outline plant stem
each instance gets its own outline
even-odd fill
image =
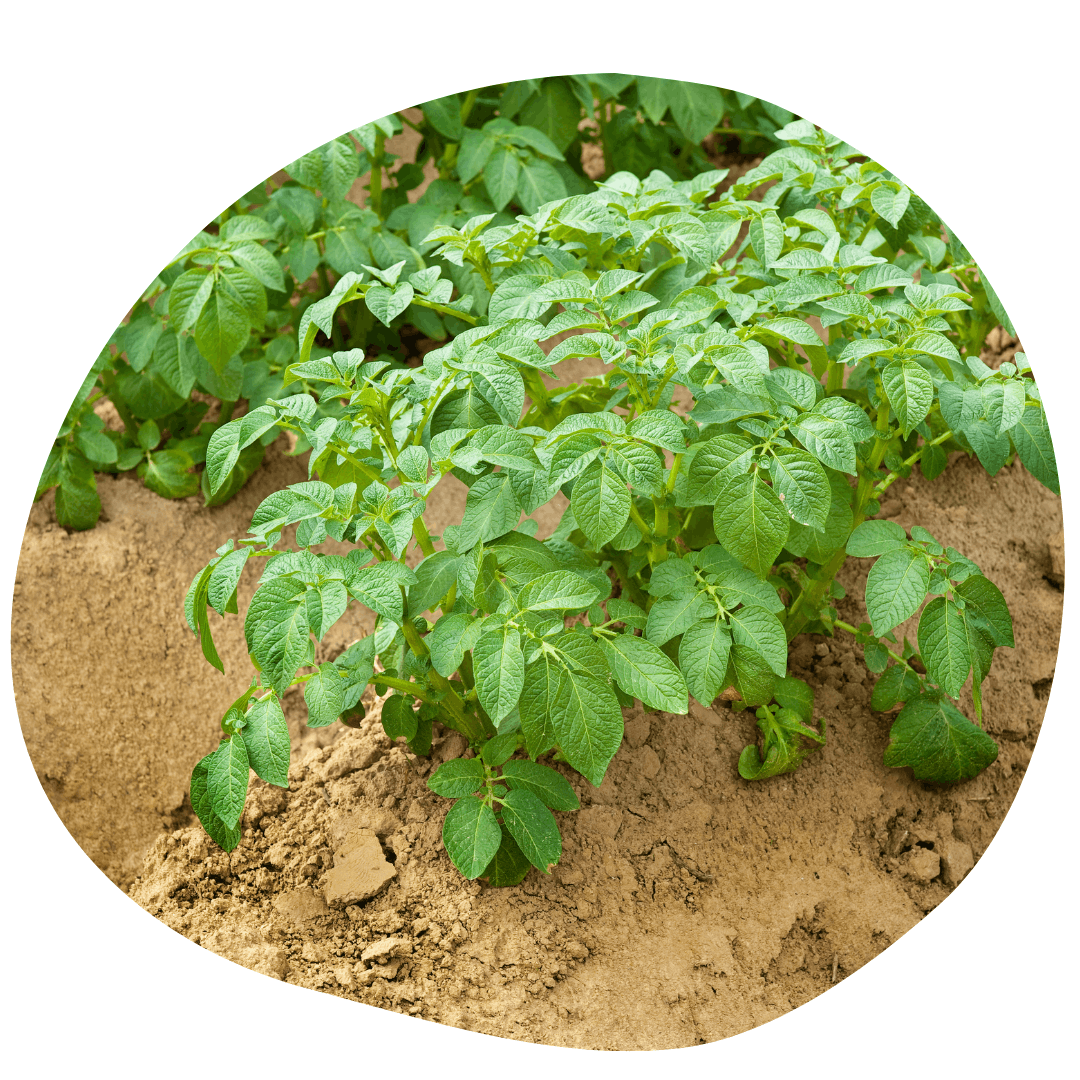
[[[220,416],[218,421],[219,425],[223,425],[231,420],[232,416],[237,404],[237,400],[225,401],[221,402]]]
[[[425,523],[421,517],[416,517],[413,523],[413,533],[418,545],[426,557],[434,554],[435,550]]]
[[[922,680],[922,676],[914,668],[910,663],[901,656],[884,646],[882,646],[891,658]],[[834,620],[833,625],[837,628],[856,636],[859,632],[857,628],[848,623],[838,620]]]

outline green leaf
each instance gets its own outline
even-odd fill
[[[926,416],[933,402],[934,394],[934,384],[929,372],[918,363],[907,360],[895,360],[888,364],[881,375],[885,391],[900,423],[905,439]]]
[[[380,284],[371,284],[365,293],[364,300],[368,308],[385,326],[389,327],[395,318],[403,312],[413,300],[415,292],[411,284],[401,282],[392,289]]]
[[[491,887],[503,887],[514,886],[520,883],[532,868],[530,863],[506,828],[502,826],[502,842],[491,862],[481,876],[486,877]]]
[[[102,432],[79,429],[75,437],[76,445],[91,462],[107,465],[115,463],[118,458],[117,444]]]
[[[514,194],[518,183],[520,164],[516,151],[508,146],[498,146],[484,164],[484,183],[491,202],[497,211],[503,210]]]
[[[481,751],[481,758],[486,765],[495,768],[509,760],[518,747],[518,734],[516,730],[502,733],[488,740],[484,745]]]
[[[925,598],[929,586],[930,564],[924,552],[907,547],[887,551],[878,559],[868,574],[865,601],[874,636],[880,637],[914,614]]]
[[[882,185],[874,188],[870,196],[871,205],[878,215],[883,218],[896,228],[908,205],[911,193],[906,186],[901,185],[899,191],[894,191],[888,187]]]
[[[853,516],[851,505],[853,491],[843,475],[835,470],[827,470],[832,493],[829,512],[824,529],[817,530],[792,522],[785,544],[786,549],[798,557],[804,557],[823,565],[832,554],[843,547],[852,530]]]
[[[307,586],[293,578],[279,577],[262,583],[253,596],[245,621],[245,635],[249,650],[277,693],[282,694],[307,656],[310,636],[306,599]]]
[[[214,277],[209,268],[198,267],[184,272],[172,285],[169,291],[169,324],[179,332],[184,332],[194,325],[210,296],[214,283]]]
[[[562,78],[546,78],[537,92],[529,98],[517,115],[520,123],[543,132],[562,153],[578,135],[578,124],[581,117],[580,106]]]
[[[609,763],[620,747],[623,734],[623,717],[617,698],[609,685],[595,676],[564,670],[558,686],[552,720],[556,741],[570,765],[580,773],[594,786],[599,787]]]
[[[477,878],[491,862],[501,844],[502,831],[492,809],[478,798],[471,795],[459,799],[451,808],[444,820],[442,833],[444,845],[455,866],[466,879]]]
[[[736,477],[745,474],[749,467],[755,445],[743,435],[723,434],[707,441],[696,452],[687,471],[686,502],[691,505],[715,505],[720,492]]]
[[[870,520],[862,523],[852,532],[846,546],[847,554],[856,557],[874,557],[901,546],[907,541],[907,536],[903,528],[896,523],[888,520]]]
[[[618,535],[627,521],[631,506],[631,498],[624,481],[615,470],[607,458],[597,458],[589,464],[575,482],[571,496],[571,507],[575,520],[594,548],[598,549]]]
[[[944,335],[930,331],[923,330],[916,332],[904,341],[905,351],[922,353],[937,359],[943,360],[953,365],[959,366],[961,362],[959,354],[954,345]]]
[[[818,530],[823,529],[829,512],[832,496],[831,487],[823,468],[810,454],[796,448],[779,445],[772,448],[773,460],[771,470],[774,492],[778,495],[789,515],[797,522]]]
[[[625,692],[641,700],[645,707],[682,715],[688,711],[687,686],[683,676],[673,662],[655,645],[643,638],[628,634],[622,634],[610,639],[600,638],[616,682]]]
[[[138,469],[138,474],[146,487],[165,498],[183,498],[198,493],[201,478],[193,471],[195,463],[189,454],[180,450],[173,449],[154,452]]]
[[[458,570],[458,557],[447,551],[438,551],[423,560],[415,569],[416,583],[409,588],[409,609],[413,614],[418,615],[427,610],[434,610],[439,601],[444,598],[456,579]]]
[[[207,589],[207,599],[213,609],[220,615],[224,616],[226,612],[237,613],[235,599],[238,582],[251,551],[249,546],[226,553],[215,565],[208,580]]]
[[[207,758],[207,789],[212,809],[219,817],[226,828],[231,829],[236,827],[243,810],[249,779],[249,767],[248,754],[243,736],[239,732],[219,744],[218,748]]]
[[[849,428],[843,421],[816,413],[809,413],[801,416],[791,425],[790,431],[823,464],[835,470],[855,475],[857,466],[855,445]]]
[[[491,540],[514,529],[521,517],[521,504],[510,481],[510,473],[502,471],[480,477],[469,490],[465,510],[458,533],[457,544],[459,550],[464,551],[471,549],[478,542]]]
[[[724,547],[761,578],[765,577],[783,546],[788,534],[790,517],[776,493],[758,474],[740,476],[729,482],[719,494],[713,517],[715,536]]]
[[[276,425],[277,415],[273,407],[264,406],[224,425],[212,433],[206,450],[206,467],[211,493],[217,493],[236,464],[243,450]]]
[[[775,699],[779,705],[796,713],[804,723],[810,723],[813,718],[814,697],[812,688],[804,681],[795,677],[785,677],[778,682],[775,693]]]
[[[345,681],[342,677],[341,670],[332,663],[324,663],[319,666],[318,670],[304,685],[303,693],[308,713],[306,724],[310,728],[324,727],[333,723],[342,713],[344,706]]]
[[[410,743],[418,731],[418,717],[412,706],[410,699],[402,695],[395,694],[384,701],[381,713],[381,722],[385,733],[392,742],[401,737]]]
[[[425,120],[439,133],[452,142],[460,142],[464,131],[461,115],[461,103],[456,93],[423,103],[420,107]]]
[[[784,241],[783,227],[775,211],[768,210],[750,219],[749,240],[755,255],[760,263],[766,266],[778,257],[782,249]]]
[[[560,665],[545,652],[540,657],[526,668],[519,705],[519,713],[529,755],[535,758],[548,751],[555,744],[555,731],[552,718],[556,709],[562,669]]]
[[[713,702],[723,687],[729,660],[732,642],[730,629],[717,613],[714,618],[693,623],[683,634],[679,646],[679,667],[684,675],[689,692],[701,704],[707,707]]]
[[[667,103],[676,124],[690,142],[700,144],[721,121],[724,110],[723,98],[718,87],[691,82],[671,80],[666,85]]]
[[[459,758],[440,765],[427,781],[427,786],[438,795],[449,798],[463,798],[476,792],[484,785],[485,773],[482,761],[478,758]]]
[[[275,258],[267,249],[256,243],[241,245],[230,250],[229,255],[265,288],[281,292],[285,292],[285,284],[282,272]]]
[[[954,585],[956,595],[964,601],[964,611],[967,617],[983,630],[994,646],[1014,647],[1013,622],[1006,603],[998,587],[981,575],[974,574]]]
[[[894,664],[887,668],[875,684],[871,697],[871,708],[877,711],[888,711],[899,701],[909,701],[922,692],[922,685],[918,677],[908,668],[898,664]]]
[[[511,789],[523,789],[531,792],[539,798],[545,805],[553,810],[572,811],[580,808],[580,801],[570,784],[562,774],[550,767],[532,761],[515,760],[505,762],[502,768],[503,779]]]
[[[773,699],[777,682],[777,677],[764,658],[752,649],[737,643],[733,643],[730,656],[730,664],[734,677],[735,686],[746,703],[752,706],[764,705]]]
[[[266,304],[263,287],[246,271],[236,268],[223,271],[195,325],[194,335],[197,348],[216,373],[221,375],[230,359],[238,352],[248,339],[252,325],[261,324]]]
[[[734,643],[754,652],[764,659],[771,670],[781,678],[785,675],[787,667],[787,638],[783,627],[775,615],[761,607],[746,605],[728,615]]]
[[[649,611],[645,632],[647,639],[659,647],[683,632],[699,620],[711,617],[716,611],[715,605],[708,601],[703,594],[694,594],[690,593],[675,600],[662,600],[654,603]]]
[[[238,844],[241,838],[241,831],[237,824],[228,828],[213,808],[208,791],[208,777],[209,763],[214,754],[210,754],[203,758],[195,767],[192,774],[189,789],[191,805],[207,833],[214,842],[225,851],[232,851]]]
[[[473,650],[473,656],[477,695],[481,704],[493,722],[498,723],[516,706],[523,688],[525,665],[519,631],[503,625],[485,625]]]
[[[465,653],[474,647],[481,633],[482,623],[472,615],[465,613],[452,613],[444,616],[437,621],[434,628],[424,639],[429,648],[432,665],[438,673],[448,679],[462,663]]]
[[[548,866],[558,863],[561,856],[561,840],[557,824],[552,813],[535,793],[523,788],[511,789],[503,801],[502,812],[503,823],[530,862],[544,873],[548,873]]]
[[[884,764],[888,767],[912,766],[915,779],[950,784],[973,778],[997,758],[998,748],[993,739],[969,720],[949,701],[935,694],[926,694],[909,701],[900,712],[890,730],[890,742],[884,754]]]
[[[349,593],[367,607],[400,626],[403,616],[401,586],[409,587],[416,581],[415,575],[401,563],[383,562],[368,566],[350,568],[346,578],[346,583]]]
[[[555,571],[540,576],[526,583],[518,597],[520,611],[584,610],[604,598],[603,592],[593,583],[570,571]]]
[[[527,214],[534,214],[545,203],[565,198],[567,194],[565,182],[552,165],[548,161],[534,159],[525,164],[520,171],[517,182],[516,193],[518,201]]]
[[[1054,493],[1060,495],[1060,490],[1056,460],[1044,409],[1040,403],[1029,400],[1020,418],[1009,434],[1023,465],[1037,480]]]
[[[262,780],[274,785],[287,788],[291,746],[289,731],[280,702],[275,693],[264,699],[255,699],[244,718],[243,742],[247,752],[249,766]]]

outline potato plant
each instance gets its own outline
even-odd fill
[[[457,290],[474,295],[474,314],[483,315],[487,292],[475,267],[430,257],[435,245],[423,241],[434,226],[459,226],[476,215],[496,213],[492,226],[511,225],[517,212],[534,213],[542,203],[592,190],[582,168],[582,145],[598,146],[608,171],[661,169],[687,177],[709,165],[700,143],[711,135],[723,147],[755,153],[776,147],[775,127],[794,118],[788,111],[755,98],[710,86],[621,75],[594,74],[532,79],[445,97],[393,115],[355,129],[289,164],[283,185],[263,183],[240,198],[184,248],[153,282],[106,345],[70,408],[40,480],[37,495],[57,487],[56,516],[60,524],[75,529],[91,528],[101,512],[94,474],[135,472],[148,488],[167,498],[201,495],[208,504],[225,502],[251,477],[278,432],[271,428],[236,460],[228,478],[211,492],[203,468],[210,435],[238,410],[311,387],[282,380],[295,355],[297,323],[308,307],[329,295],[342,276],[370,265],[385,270],[403,260],[408,274],[438,264]],[[441,341],[465,327],[456,317],[412,304],[392,328],[383,326],[364,305],[332,324],[331,348],[376,348],[404,358],[419,336]],[[406,125],[418,130],[422,140],[415,161],[399,165],[385,143]],[[94,408],[105,398],[114,405],[124,430],[110,431]],[[423,181],[425,162],[437,168],[438,178],[415,204],[407,196]],[[355,180],[369,174],[365,208],[346,198]]]
[[[242,455],[275,427],[296,432],[310,447],[310,480],[271,495],[255,512],[248,536],[227,540],[190,586],[185,614],[209,661],[219,667],[208,612],[237,613],[237,580],[250,559],[265,567],[243,623],[255,675],[222,719],[222,743],[193,770],[190,800],[209,835],[226,850],[236,846],[250,772],[285,787],[291,747],[281,697],[302,686],[310,727],[359,720],[366,686],[382,694],[385,734],[426,755],[435,721],[464,735],[470,749],[431,774],[430,788],[453,801],[442,832],[447,852],[463,875],[506,886],[560,861],[560,836],[555,814],[579,804],[557,761],[598,786],[621,743],[626,705],[686,714],[691,697],[706,707],[732,687],[735,707],[754,709],[761,736],[738,759],[741,777],[757,781],[795,770],[827,740],[808,685],[787,675],[788,644],[801,633],[853,634],[876,676],[872,707],[886,712],[902,701],[883,760],[927,782],[954,783],[974,776],[996,759],[997,745],[983,729],[980,690],[997,648],[1013,646],[1012,620],[1001,593],[969,558],[929,534],[878,518],[883,492],[914,469],[935,478],[956,450],[973,454],[992,475],[1016,455],[1039,481],[1057,492],[1055,461],[1040,395],[1022,354],[992,371],[978,357],[998,304],[965,249],[895,176],[830,134],[798,119],[775,134],[786,144],[721,195],[722,169],[678,181],[661,171],[616,173],[587,193],[554,200],[500,224],[491,212],[435,225],[422,239],[442,261],[416,269],[406,260],[349,271],[299,319],[297,356],[282,380],[307,391],[270,400],[212,432],[205,457],[210,492],[227,482]],[[390,330],[418,308],[460,329],[415,367],[364,350],[332,348],[341,320],[371,318]],[[375,630],[332,661],[315,665],[315,644],[354,601],[376,613]],[[448,471],[470,487],[461,522],[432,537],[424,521],[425,499]],[[856,627],[837,618],[838,573],[848,557],[874,559],[866,584],[867,622]],[[537,540],[535,512],[562,491],[569,504],[552,536]],[[578,358],[601,362],[603,374],[572,383],[553,379],[556,362]],[[893,631],[922,608],[915,643]],[[345,556],[314,551],[328,537],[350,546]],[[973,722],[957,707],[970,694]]]

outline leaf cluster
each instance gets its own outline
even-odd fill
[[[212,493],[227,484],[238,459],[271,430],[292,430],[309,450],[309,480],[273,494],[256,509],[248,535],[222,546],[188,591],[187,622],[216,666],[210,613],[237,613],[236,584],[249,559],[264,566],[244,627],[257,680],[223,722],[226,738],[193,779],[208,830],[232,841],[244,760],[264,779],[282,775],[267,747],[273,709],[289,688],[302,685],[311,724],[358,720],[365,685],[384,695],[382,727],[417,755],[429,752],[434,722],[463,733],[472,756],[441,766],[431,787],[455,800],[444,825],[444,846],[463,874],[505,885],[559,860],[557,813],[573,808],[559,764],[598,787],[622,739],[622,708],[634,703],[678,715],[727,693],[737,709],[755,708],[761,740],[740,755],[741,777],[759,781],[796,769],[827,741],[808,686],[787,676],[787,645],[803,632],[854,634],[878,678],[872,706],[889,711],[901,701],[884,764],[912,767],[917,778],[946,784],[971,777],[995,759],[997,747],[981,727],[981,689],[996,648],[1014,645],[1005,598],[976,565],[917,526],[910,533],[878,516],[883,493],[916,466],[933,477],[952,451],[971,453],[993,474],[1014,455],[1053,491],[1057,480],[1040,394],[1022,355],[993,372],[977,359],[979,310],[987,289],[969,256],[900,181],[828,133],[795,119],[775,134],[787,144],[721,195],[722,169],[678,179],[661,171],[615,173],[589,191],[551,200],[507,220],[494,210],[428,224],[426,265],[376,259],[349,270],[298,318],[296,353],[281,374],[286,393],[215,429],[207,442],[205,477]],[[448,336],[417,365],[333,344],[344,321],[401,326],[412,308],[442,318]],[[315,644],[355,601],[376,614],[375,631],[330,664],[314,665]],[[867,623],[856,628],[838,619],[836,575],[848,557],[876,559],[866,583]],[[526,157],[551,149],[523,127],[484,123],[469,153]],[[462,519],[433,537],[424,519],[427,496],[448,473],[469,487]],[[601,362],[603,375],[562,381],[552,365],[577,359]],[[541,542],[534,513],[563,495],[556,531]],[[892,632],[922,608],[915,647]],[[325,154],[306,167],[324,179],[335,159]],[[316,550],[327,538],[350,546],[346,556]],[[974,722],[958,707],[970,677]]]

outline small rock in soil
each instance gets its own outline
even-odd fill
[[[941,871],[941,861],[937,853],[926,848],[916,847],[902,856],[899,860],[902,874],[906,877],[919,882],[927,883],[934,879]]]
[[[970,845],[960,840],[950,838],[940,844],[940,858],[945,883],[951,887],[957,886],[974,866],[974,857]]]
[[[376,834],[370,830],[361,828],[349,835],[334,853],[335,867],[327,873],[324,893],[328,904],[334,908],[343,908],[349,905],[360,903],[380,893],[396,875],[395,867],[387,862]]]
[[[276,911],[290,919],[294,923],[299,925],[329,914],[329,910],[323,898],[313,891],[305,888],[297,888],[284,893],[275,899],[273,905]]]
[[[382,963],[391,957],[406,955],[412,951],[412,943],[408,938],[396,937],[390,937],[377,942],[365,949],[361,956],[362,962],[373,962]]]

